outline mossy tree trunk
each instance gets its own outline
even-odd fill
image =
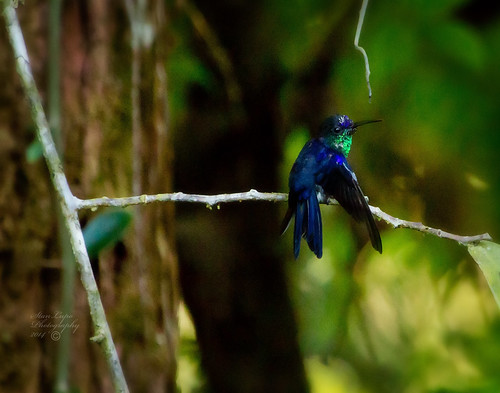
[[[132,194],[133,182],[140,183],[142,192],[155,193],[172,191],[172,151],[166,106],[167,93],[165,72],[167,24],[161,1],[150,1],[147,22],[154,26],[155,35],[149,45],[141,48],[138,57],[144,71],[140,76],[139,96],[142,109],[138,124],[144,145],[134,158],[131,95],[132,55],[129,24],[123,2],[76,1],[63,3],[61,50],[62,132],[65,171],[74,195],[83,198],[105,195],[123,196]],[[4,212],[0,231],[1,269],[2,337],[0,356],[2,389],[19,392],[50,391],[53,387],[58,342],[46,337],[31,337],[33,332],[44,332],[31,327],[37,313],[53,316],[60,310],[60,282],[62,266],[57,236],[57,216],[47,172],[43,160],[31,164],[26,162],[25,153],[34,136],[24,98],[20,89],[8,41],[1,30],[2,65],[0,69],[5,86],[1,90],[3,104],[1,110],[3,183],[0,204]],[[157,205],[134,211],[134,225],[142,231],[129,231],[125,239],[111,250],[104,251],[93,265],[113,335],[131,391],[175,392],[178,293],[177,265],[172,205]],[[76,279],[75,309],[71,317],[79,326],[72,335],[70,384],[83,392],[112,390],[107,368],[98,347],[89,341],[92,334],[86,295]],[[39,89],[46,96],[47,54],[47,1],[22,5],[18,10]],[[133,159],[141,160],[141,172],[133,173]],[[96,213],[88,212],[81,215],[83,225]]]

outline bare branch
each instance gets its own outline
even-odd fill
[[[221,204],[248,201],[256,201],[283,202],[288,200],[288,195],[284,193],[270,193],[262,192],[252,189],[247,192],[211,195],[187,194],[181,192],[151,195],[146,195],[118,198],[109,198],[105,197],[93,199],[83,200],[75,197],[76,209],[96,209],[100,207],[124,207],[134,205],[155,203],[158,202],[181,202],[205,204],[207,208],[220,207]],[[463,245],[474,243],[484,240],[492,240],[488,233],[472,236],[463,236],[452,234],[443,230],[430,227],[418,222],[413,222],[400,219],[392,216],[384,212],[378,207],[370,206],[371,211],[375,216],[389,224],[395,228],[406,228],[415,230],[442,238],[453,240]],[[327,204],[338,204],[337,201],[331,198],[327,198],[320,201],[320,203]]]
[[[355,49],[361,52],[363,56],[365,64],[365,70],[366,70],[365,74],[369,95],[369,100],[371,100],[372,94],[371,86],[369,81],[370,73],[369,63],[367,54],[363,47],[359,46],[359,39],[366,11],[367,6],[368,4],[368,0],[363,0],[363,2],[360,11],[354,42]]]
[[[61,208],[64,223],[68,232],[72,249],[80,271],[81,280],[86,291],[91,315],[96,336],[95,340],[100,344],[109,367],[116,392],[127,393],[128,389],[113,341],[91,266],[75,206],[75,201],[62,168],[62,165],[57,152],[42,105],[40,95],[38,91],[32,74],[27,51],[23,36],[15,10],[10,5],[11,1],[3,1],[3,13],[9,38],[16,60],[16,67],[26,96],[28,100],[38,139],[41,143],[43,152]]]
[[[100,207],[124,207],[134,205],[155,203],[156,202],[185,202],[205,204],[208,208],[212,208],[224,203],[229,203],[247,201],[263,201],[280,202],[288,200],[288,195],[283,193],[266,193],[257,191],[253,189],[247,192],[225,194],[211,195],[187,194],[181,192],[150,195],[146,195],[118,198],[111,198],[105,197],[85,200],[79,199],[75,197],[75,202],[78,209],[94,209]]]
[[[407,228],[430,234],[442,238],[453,240],[460,244],[465,245],[472,243],[476,243],[482,240],[492,240],[491,236],[487,233],[471,236],[460,236],[438,229],[433,228],[425,225],[420,222],[412,222],[393,217],[383,211],[377,207],[370,206],[372,213],[395,228]]]

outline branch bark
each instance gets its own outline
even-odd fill
[[[46,161],[62,212],[64,223],[69,235],[69,239],[79,268],[82,283],[86,291],[92,320],[94,325],[95,335],[92,340],[100,344],[107,362],[110,369],[115,391],[120,392],[129,392],[113,341],[97,286],[91,267],[77,213],[75,201],[62,168],[62,164],[57,152],[42,105],[40,96],[34,80],[24,39],[16,13],[10,1],[4,0],[3,5],[3,13],[9,38],[15,57],[17,71],[20,77],[22,86],[28,101],[32,117],[35,124],[37,137],[41,144],[44,156]]]
[[[155,203],[156,202],[179,202],[198,203],[205,204],[207,208],[212,209],[213,207],[220,208],[220,204],[248,201],[257,201],[280,202],[287,201],[288,195],[284,193],[274,193],[262,192],[252,189],[246,192],[210,195],[186,194],[181,192],[150,195],[146,195],[118,198],[109,198],[105,197],[85,200],[75,198],[76,209],[95,209],[101,207],[124,207],[134,205]],[[482,240],[492,240],[491,236],[487,233],[470,236],[463,236],[454,234],[435,228],[430,227],[419,222],[413,222],[394,217],[386,213],[377,207],[370,206],[373,215],[395,228],[406,228],[433,235],[442,238],[453,240],[460,244],[465,245],[472,243],[476,243]],[[337,201],[331,198],[320,200],[320,203],[327,204],[338,204]]]

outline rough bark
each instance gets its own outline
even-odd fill
[[[0,381],[3,391],[29,392],[53,390],[57,342],[47,336],[35,338],[32,333],[42,333],[47,329],[31,327],[38,320],[37,313],[54,316],[59,309],[61,265],[56,226],[56,211],[44,162],[27,163],[25,157],[26,148],[33,139],[28,112],[18,82],[10,49],[3,28],[0,39],[2,64],[0,70],[5,85],[0,92],[4,104],[0,110],[2,146],[2,191],[0,195],[0,207],[3,211],[0,229],[1,277],[0,289],[2,340],[0,346]],[[73,192],[83,198],[100,195],[130,195],[132,191],[132,168],[130,90],[131,50],[127,37],[128,23],[122,2],[77,1],[64,3],[62,18],[61,64],[62,124],[65,158],[64,167]],[[95,271],[115,341],[119,349],[131,391],[175,392],[177,332],[177,262],[174,241],[173,206],[161,205],[141,211],[134,219],[144,230],[140,239],[143,252],[137,252],[137,243],[131,235],[112,250],[104,252],[95,263]],[[161,2],[150,2],[150,20],[157,34],[150,46],[140,53],[145,71],[141,86],[141,104],[148,104],[140,120],[145,143],[157,147],[155,151],[144,149],[142,159],[144,170],[139,176],[146,192],[171,191],[172,151],[170,146],[166,105],[166,77],[162,71],[166,56],[164,36],[167,28]],[[80,325],[72,335],[71,384],[83,392],[112,390],[107,370],[98,347],[88,340],[92,335],[86,296],[77,282],[74,311],[71,317]],[[18,10],[39,89],[46,94],[46,73],[47,2],[23,4]],[[152,301],[144,309],[137,281],[139,277],[146,282]],[[148,268],[138,272],[135,267],[139,258]],[[94,213],[88,213],[81,217],[84,224]]]

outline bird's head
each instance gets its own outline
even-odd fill
[[[352,135],[357,131],[357,127],[367,124],[382,121],[380,120],[367,120],[358,122],[354,122],[346,115],[338,115],[328,117],[323,123],[320,130],[321,135],[329,146],[342,152],[345,157],[348,155],[352,144]]]

